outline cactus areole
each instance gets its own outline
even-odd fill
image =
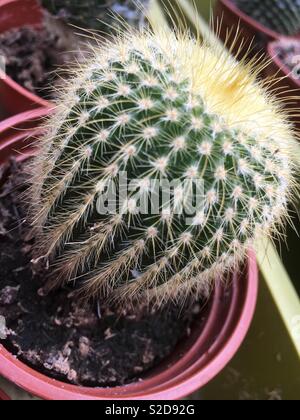
[[[266,91],[262,82],[257,82],[252,63],[239,63],[220,47],[201,44],[186,34],[156,35],[144,31],[122,35],[95,52],[91,60],[78,71],[62,94],[54,114],[47,123],[46,134],[40,142],[40,151],[32,166],[32,186],[30,193],[32,224],[37,239],[34,258],[45,261],[50,268],[47,288],[73,281],[85,296],[126,300],[143,299],[161,304],[170,299],[179,299],[191,294],[197,295],[213,285],[216,279],[226,279],[231,272],[239,268],[253,242],[262,235],[277,235],[287,215],[287,203],[293,191],[293,133],[277,102]],[[129,187],[124,197],[122,183]],[[168,199],[162,199],[169,187]]]

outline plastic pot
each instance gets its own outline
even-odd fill
[[[190,394],[204,386],[222,370],[236,353],[245,337],[251,322],[254,312],[257,298],[258,284],[258,270],[254,252],[250,250],[247,265],[242,274],[233,274],[231,283],[226,287],[217,281],[215,289],[207,303],[203,307],[193,326],[191,335],[180,343],[174,350],[172,355],[145,376],[143,380],[129,385],[112,388],[88,388],[67,384],[53,379],[36,371],[23,363],[8,351],[0,344],[0,374],[35,396],[50,400],[172,400],[180,399]],[[27,133],[16,131],[14,136],[0,142],[0,164],[5,163],[10,156],[17,156],[18,160],[23,160],[34,153],[34,138],[37,130]],[[15,124],[21,126],[23,115],[15,117]],[[39,110],[40,116],[45,114],[46,110]],[[36,119],[39,111],[35,111]]]
[[[274,86],[276,89],[276,93],[278,97],[285,100],[285,106],[287,110],[291,110],[290,114],[295,115],[295,108],[300,109],[300,77],[297,78],[293,72],[282,62],[278,56],[277,49],[278,45],[287,46],[293,43],[299,43],[300,40],[296,38],[281,37],[281,38],[268,44],[267,51],[269,61],[269,65],[264,69],[264,77],[274,77],[276,74],[276,83]],[[299,131],[300,127],[299,116],[292,116],[291,121]],[[295,67],[299,68],[296,62]]]
[[[37,0],[0,0],[0,33],[3,33],[9,30],[24,26],[34,26],[38,27],[41,25],[43,18],[43,12],[38,4]],[[32,109],[44,106],[49,106],[49,103],[21,86],[8,76],[0,72],[0,101],[2,110],[7,117]]]
[[[261,52],[266,48],[267,44],[282,37],[282,35],[264,26],[254,19],[247,15],[238,8],[232,0],[217,0],[215,8],[215,21],[222,22],[219,35],[223,42],[227,41],[227,45],[231,45],[236,38],[237,31],[240,33],[239,40],[243,42],[243,48],[240,49],[239,41],[233,50],[236,54],[239,52],[238,56],[241,57],[247,53],[250,46],[253,48],[253,53]],[[229,30],[231,32],[229,36],[228,35]]]
[[[4,401],[11,400],[7,394],[3,391],[0,389],[0,402],[1,400]]]

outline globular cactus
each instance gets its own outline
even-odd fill
[[[40,142],[40,150],[33,163],[33,181],[30,198],[36,241],[34,258],[47,260],[50,264],[48,288],[72,281],[90,297],[95,296],[129,300],[140,298],[160,303],[201,291],[240,266],[249,248],[260,235],[277,233],[287,213],[287,202],[293,192],[293,134],[279,105],[255,79],[256,74],[251,63],[240,64],[218,47],[203,45],[184,34],[154,35],[145,31],[122,36],[101,48],[71,81],[48,124],[47,132]],[[151,180],[179,180],[189,187],[197,179],[204,179],[203,200],[188,219],[187,211],[176,212],[177,204],[182,204],[190,193],[180,186],[174,189],[168,202],[160,205],[158,214],[142,214],[138,209],[143,198],[149,196]],[[115,214],[99,214],[96,201],[110,184],[116,185],[116,197],[121,199],[117,179],[125,171],[135,187]]]
[[[235,0],[235,2],[242,11],[266,27],[284,35],[297,35],[300,31],[300,0]]]
[[[43,7],[48,10],[51,14],[64,20],[81,28],[86,28],[108,32],[110,24],[111,25],[115,26],[117,22],[112,13],[116,14],[131,26],[138,27],[144,22],[144,14],[149,4],[149,0],[141,0],[137,1],[133,0],[57,0],[41,0]]]

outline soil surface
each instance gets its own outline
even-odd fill
[[[24,176],[21,165],[12,162],[4,167],[0,167],[0,179],[8,175],[7,180],[0,185],[0,338],[3,345],[26,363],[49,376],[71,383],[89,386],[113,386],[126,384],[140,379],[142,375],[171,353],[178,342],[190,335],[192,319],[201,311],[200,305],[190,305],[183,310],[174,304],[159,310],[149,312],[141,306],[133,312],[124,308],[114,308],[92,304],[82,305],[72,294],[72,290],[59,290],[45,297],[38,295],[43,282],[43,275],[33,273],[30,256],[33,240],[29,237],[23,210],[20,206],[20,193],[25,187]]]
[[[31,92],[45,99],[52,100],[55,96],[55,90],[53,86],[59,88],[60,78],[57,76],[59,69],[67,67],[80,53],[74,53],[72,49],[72,43],[66,34],[58,26],[56,27],[45,22],[43,27],[37,28],[26,26],[8,31],[0,34],[0,54],[5,57],[6,65],[6,73],[16,82]]]

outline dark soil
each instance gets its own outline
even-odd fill
[[[282,44],[278,44],[276,50],[275,49],[276,54],[282,63],[292,72],[293,72],[293,76],[299,79],[300,79],[300,41],[294,40],[295,41],[286,42]]]
[[[0,34],[0,54],[6,58],[6,73],[16,82],[31,92],[45,99],[53,99],[55,96],[54,85],[60,81],[56,74],[60,67],[66,67],[70,62],[74,61],[75,54],[71,52],[71,47],[68,40],[64,39],[63,33],[53,29],[45,24],[42,28],[38,29],[33,27],[23,27]]]
[[[132,382],[140,379],[142,375],[171,353],[179,340],[184,339],[189,335],[192,320],[200,310],[200,305],[194,305],[183,311],[173,304],[163,309],[149,312],[143,307],[136,308],[134,312],[123,308],[110,308],[104,305],[100,308],[93,304],[82,305],[72,294],[72,290],[59,290],[46,297],[38,295],[43,282],[43,275],[33,275],[30,261],[30,257],[33,240],[29,238],[23,211],[20,206],[19,194],[24,188],[24,175],[20,166],[13,162],[8,166],[0,168],[0,180],[3,175],[14,173],[0,187],[0,338],[4,346],[26,363],[49,376],[71,383],[89,386],[114,386]]]

